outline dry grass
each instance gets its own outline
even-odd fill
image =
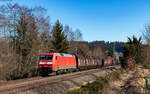
[[[122,88],[121,88],[125,83],[128,79],[132,77],[132,74],[136,71],[125,71],[125,73],[121,74],[119,78],[120,79],[118,79],[114,81],[110,81],[108,85],[106,86],[108,87],[103,88],[101,92],[98,93],[101,94],[120,94]]]
[[[150,89],[149,91],[150,84],[150,80],[149,76],[150,74],[150,70],[148,69],[139,69],[137,74],[135,75],[134,76],[134,80],[133,78],[130,82],[129,80],[129,83],[125,85],[127,92],[127,93],[131,93],[129,94],[133,93],[138,94],[136,93],[141,94],[150,94]]]
[[[110,74],[100,78],[94,82],[92,83],[90,83],[83,87],[79,89],[67,92],[66,94],[98,94],[98,93],[102,94],[103,91],[103,94],[107,94],[105,93],[104,92],[104,88],[106,88],[110,83],[108,82],[118,80],[120,78],[120,74],[124,73],[123,72],[122,68],[121,70],[114,71],[114,72]],[[106,91],[108,91],[107,89]]]

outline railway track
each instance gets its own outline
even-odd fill
[[[115,66],[109,68],[107,67],[104,69],[94,69],[83,71],[82,71],[71,73],[60,75],[48,77],[37,77],[25,79],[17,80],[8,82],[4,84],[4,82],[1,86],[0,84],[0,94],[17,94],[19,92],[30,90],[35,88],[39,88],[37,87],[42,86],[50,84],[55,84],[59,82],[69,80],[71,79],[80,77],[86,75],[90,75],[88,74],[99,72],[106,69],[107,70],[105,71],[114,69],[117,67]]]

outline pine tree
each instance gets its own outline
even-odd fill
[[[61,23],[57,20],[57,21],[53,28],[52,33],[52,40],[53,48],[55,51],[56,52],[62,53],[66,53],[68,49],[68,44],[69,46],[67,39],[67,35],[66,37],[63,31],[63,27]]]
[[[141,39],[143,38],[140,37],[139,39],[134,36],[132,37],[134,38],[129,38],[128,36],[128,41],[124,48],[125,48],[125,54],[124,52],[125,57],[129,57],[127,56],[134,58],[136,61],[136,63],[141,63],[141,50],[142,46]]]

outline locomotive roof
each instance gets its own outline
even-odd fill
[[[58,54],[58,56],[64,56],[69,57],[73,57],[73,55],[72,54],[60,53],[40,53],[40,55],[49,55]]]
[[[53,55],[55,53],[40,53],[40,55]]]

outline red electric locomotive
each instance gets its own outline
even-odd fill
[[[70,70],[75,70],[77,66],[76,61],[76,57],[74,55],[61,53],[40,53],[40,58],[38,66],[39,66],[39,73],[43,75],[47,75],[52,72],[56,72]]]

